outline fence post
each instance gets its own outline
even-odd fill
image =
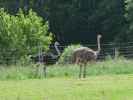
[[[114,50],[114,58],[117,59],[119,55],[118,48],[115,47]]]
[[[47,70],[46,72],[47,69],[45,65],[44,59],[43,55],[44,57],[42,50],[43,52],[41,43],[39,43],[39,65],[43,65],[43,70],[42,68],[45,78],[47,75]]]

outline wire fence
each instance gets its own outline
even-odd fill
[[[105,60],[108,56],[112,58],[113,59],[118,56],[122,56],[128,59],[132,59],[133,57],[133,42],[129,42],[127,43],[118,43],[120,44],[113,43],[101,44],[101,51],[99,55],[98,56],[98,60]],[[17,49],[13,48],[14,49],[5,50],[1,48],[0,49],[0,64],[15,64],[20,61],[22,63],[23,61],[27,61],[27,62],[29,61],[34,62],[30,59],[27,59],[26,57],[20,60],[18,60],[18,57],[16,53],[17,51]],[[53,54],[57,55],[54,57],[56,58],[49,58],[46,60],[50,63],[55,63],[57,60],[57,56],[59,60],[59,57],[54,49],[54,46],[51,46],[51,47],[53,50]],[[89,45],[91,44],[85,44],[84,46],[91,48],[94,50],[97,50],[97,45],[93,44]],[[41,47],[42,46],[37,46],[35,47],[39,50],[38,51],[37,55],[43,55],[43,53]],[[62,53],[64,49],[64,48],[68,47],[65,45],[60,45],[59,48],[61,48],[60,51]],[[46,59],[42,57],[44,56],[38,56],[39,61],[43,62],[43,59]],[[29,52],[31,52],[30,49]]]

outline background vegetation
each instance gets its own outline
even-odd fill
[[[55,1],[49,0],[0,0],[0,7],[5,9],[1,9],[0,26],[0,46],[3,50],[1,55],[8,56],[15,55],[14,59],[22,58],[20,56],[26,57],[24,56],[30,53],[34,54],[38,49],[37,45],[40,44],[43,48],[44,51],[48,51],[47,50],[52,41],[52,37],[50,33],[54,34],[53,40],[57,40],[63,45],[69,45],[74,43],[81,44],[85,45],[86,44],[96,43],[96,34],[101,33],[103,37],[102,39],[102,43],[109,42],[115,42],[119,43],[124,42],[133,41],[132,34],[132,4],[132,0],[113,0],[109,1],[103,0],[95,1],[97,0],[71,0],[63,1],[53,0]],[[0,58],[5,59],[4,61],[8,62],[9,58]],[[8,55],[8,50],[12,51]],[[21,7],[21,12],[20,10]]]
[[[132,60],[128,60],[115,54],[114,59],[111,59],[111,57],[107,57],[106,61],[99,61],[95,64],[87,65],[87,79],[78,79],[79,70],[79,66],[70,64],[71,57],[73,50],[83,44],[83,45],[87,44],[96,43],[96,35],[101,32],[102,36],[102,42],[115,42],[117,43],[133,41],[133,15],[132,11],[133,7],[133,0],[0,0],[0,67],[0,100],[82,100],[133,100],[133,90],[132,86],[133,82],[133,64]],[[30,57],[29,56],[37,53],[39,48],[41,48],[43,52],[46,52],[53,41],[57,40],[64,45],[69,45],[74,43],[78,43],[80,45],[72,45],[67,47],[62,54],[57,64],[49,66],[47,66],[47,76],[45,79],[45,74],[43,70],[43,65],[38,67],[32,63],[29,64]],[[132,46],[130,49],[126,48],[129,54],[132,50]],[[10,62],[10,60],[19,61],[19,63],[17,62],[10,63]],[[125,46],[131,46],[129,42],[129,45],[125,44]],[[4,65],[9,63],[11,65]]]
[[[71,45],[67,47],[66,47],[60,57],[58,61],[58,64],[71,64],[72,62],[72,57],[73,53],[76,48],[83,47],[80,45]]]
[[[127,60],[122,58],[120,59],[111,60],[107,60],[104,62],[97,62],[96,64],[92,64],[87,66],[87,77],[93,76],[104,75],[114,75],[129,74],[133,74],[133,64],[132,60]],[[34,65],[28,65],[24,66],[20,65],[11,65],[7,67],[8,66],[0,66],[0,80],[18,80],[35,79],[44,79],[45,77],[45,73],[43,71],[43,65],[39,67],[35,67],[37,66],[33,64]],[[56,64],[58,65],[47,66],[47,78],[51,78],[58,77],[62,78],[66,77],[67,78],[71,78],[73,77],[78,78],[79,70],[79,66],[77,65],[66,64],[64,65]]]
[[[132,28],[131,30],[132,22],[132,0],[113,0],[109,1],[103,0],[95,1],[97,0],[70,0],[64,1],[54,0],[0,0],[0,7],[4,7],[10,14],[15,14],[18,12],[19,8],[23,9],[26,14],[30,8],[34,9],[32,10],[38,13],[37,14],[43,17],[44,19],[49,21],[50,25],[50,31],[56,35],[56,39],[64,44],[75,43],[79,43],[79,42],[83,43],[83,44],[87,42],[90,43],[95,43],[96,41],[96,34],[100,32],[103,36],[103,42],[110,42],[115,41],[119,42],[123,41],[124,42],[128,41],[132,41],[132,39],[130,35],[132,36]]]
[[[13,58],[13,57],[17,60],[21,60],[19,59],[28,55],[37,53],[38,51],[38,46],[42,46],[40,47],[45,51],[47,51],[52,40],[52,35],[49,31],[49,27],[48,22],[45,21],[34,12],[31,10],[29,10],[28,14],[24,14],[24,12],[20,9],[18,13],[15,15],[11,15],[5,11],[3,10],[5,9],[0,9],[0,56],[2,57],[4,57],[0,59],[2,63],[4,61],[10,62],[8,60],[14,59]],[[8,58],[4,58],[5,57],[10,57]]]

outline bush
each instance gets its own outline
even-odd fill
[[[58,64],[71,64],[73,51],[77,48],[81,47],[81,45],[71,45],[67,47],[64,49],[64,51],[61,56],[59,60],[58,59]]]
[[[38,52],[37,44],[41,45],[42,49],[45,51],[47,51],[51,42],[52,38],[52,36],[50,32],[49,33],[49,28],[48,23],[49,22],[45,21],[34,12],[31,10],[30,9],[27,15],[24,14],[22,10],[21,10],[15,15],[11,15],[4,11],[4,9],[0,9],[0,48],[2,48],[2,50],[0,50],[0,56],[3,57],[10,57],[9,59],[13,59],[11,57],[14,56],[15,56],[17,60],[18,60],[26,55],[30,53],[33,54],[37,52]]]

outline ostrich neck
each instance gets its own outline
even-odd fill
[[[100,43],[100,38],[98,36],[97,41],[98,48],[97,51],[98,54],[101,50]]]
[[[60,55],[61,54],[59,49],[58,49],[57,45],[54,45],[58,55]]]

